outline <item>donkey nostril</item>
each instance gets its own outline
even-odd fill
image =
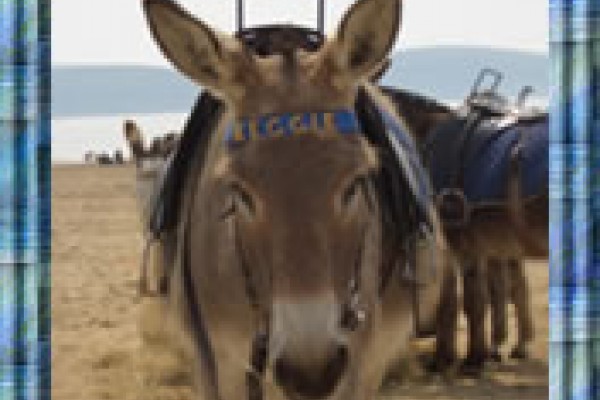
[[[357,311],[348,306],[345,306],[342,311],[340,323],[342,329],[352,332],[358,328],[359,324],[359,317]]]
[[[300,397],[310,399],[319,399],[324,398],[330,395],[336,387],[344,372],[348,363],[348,350],[346,346],[339,345],[335,347],[331,353],[330,357],[318,365],[309,363],[295,364],[294,360],[284,357],[277,359],[274,365],[274,373],[276,382],[284,391],[288,396],[293,398]]]

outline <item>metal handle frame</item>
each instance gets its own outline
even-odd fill
[[[318,0],[317,30],[321,35],[325,36],[325,0]],[[236,11],[237,29],[237,33],[239,33],[245,29],[244,10],[244,0],[236,0]]]
[[[496,93],[499,86],[503,79],[503,74],[499,71],[492,68],[486,68],[482,69],[473,86],[469,97],[473,97],[483,92],[481,89],[481,87],[487,75],[493,77],[493,82],[488,90],[489,92]]]

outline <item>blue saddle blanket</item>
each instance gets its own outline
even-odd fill
[[[544,116],[536,119],[521,121],[500,129],[491,125],[480,127],[470,134],[463,147],[458,142],[465,120],[457,120],[444,125],[432,133],[427,157],[432,183],[436,192],[456,186],[456,174],[462,169],[462,189],[469,202],[501,202],[506,199],[511,155],[513,149],[519,142],[521,146],[521,189],[524,198],[542,194],[548,190],[549,134],[548,117]]]

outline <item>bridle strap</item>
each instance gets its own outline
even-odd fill
[[[262,400],[264,397],[263,379],[265,375],[268,356],[268,334],[259,329],[252,341],[251,348],[251,352],[249,356],[250,364],[249,362],[250,369],[246,374],[247,396],[247,400]],[[252,281],[252,275],[244,254],[237,224],[234,227],[235,243],[240,255],[239,259],[242,273],[244,277],[245,289],[246,295],[253,310],[260,320],[263,315],[261,312],[261,306],[256,288]]]
[[[248,400],[262,400],[264,397],[264,390],[263,383],[266,370],[268,355],[268,335],[264,334],[257,334],[252,343],[250,358],[250,365],[251,369],[247,374],[247,384]]]
[[[257,312],[261,311],[260,310],[260,302],[258,296],[258,292],[255,286],[252,281],[252,276],[250,268],[246,259],[240,235],[239,236],[239,231],[236,220],[234,223],[234,237],[235,245],[239,254],[240,254],[239,258],[240,268],[242,274],[244,278],[244,286],[247,297],[251,307]]]
[[[183,232],[183,272],[184,294],[187,300],[192,325],[195,335],[197,347],[201,355],[199,361],[205,365],[200,366],[206,371],[208,379],[208,389],[210,393],[210,399],[218,400],[220,397],[218,387],[218,379],[216,362],[208,334],[204,325],[192,278],[191,271],[190,251],[191,247],[190,242],[191,207],[189,207],[188,214]],[[248,400],[260,400],[264,399],[263,376],[266,371],[268,344],[268,335],[257,333],[254,338],[251,346],[250,363],[251,370],[247,372],[246,376]],[[253,309],[258,312],[259,304],[255,289],[251,282],[251,275],[243,259],[241,262],[246,284],[246,293]],[[239,246],[239,239],[236,228],[236,242]]]
[[[192,207],[188,207],[187,217],[184,221],[182,237],[183,246],[182,265],[184,295],[189,308],[190,320],[200,357],[201,367],[207,380],[206,385],[210,393],[209,399],[219,399],[217,368],[214,354],[202,316],[194,282],[192,278],[190,254],[191,247],[190,240],[191,211]],[[268,336],[258,330],[252,342],[249,358],[251,370],[247,376],[248,400],[259,400],[264,397],[263,376],[266,371],[268,356]],[[332,113],[334,116],[332,125],[338,133],[343,135],[357,133],[357,119],[354,112],[337,111]],[[409,141],[410,137],[405,137],[386,130],[386,136],[394,136],[395,150],[408,156],[405,167],[411,169],[415,168],[413,143]],[[252,284],[250,270],[242,264],[242,271],[246,280],[246,287],[247,295],[253,308],[259,308],[259,303],[256,291]],[[380,296],[384,294],[385,289],[395,272],[396,266],[392,265],[381,283]],[[295,125],[285,125],[290,129],[289,134],[295,135],[294,127],[302,127],[305,119],[310,126],[310,117],[300,116]],[[250,129],[242,125],[241,143],[251,139]],[[424,188],[419,178],[413,182],[422,196],[422,188],[426,194],[428,188]],[[292,121],[293,115],[278,116],[279,122],[288,123]],[[235,129],[231,129],[225,143],[229,143],[234,139]],[[316,120],[320,127],[322,119],[317,115]],[[268,130],[264,132],[267,136],[271,133]],[[262,126],[259,120],[258,127]],[[264,126],[273,126],[265,123]],[[196,193],[195,187],[192,193]]]

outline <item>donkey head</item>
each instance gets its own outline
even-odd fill
[[[215,135],[191,213],[192,258],[202,259],[201,271],[195,270],[199,296],[211,296],[209,305],[222,304],[221,318],[227,318],[227,308],[235,295],[219,288],[219,274],[229,270],[243,272],[249,297],[267,317],[270,365],[276,384],[287,397],[313,399],[334,396],[355,397],[349,383],[364,355],[373,327],[381,318],[380,289],[386,267],[396,261],[391,246],[384,248],[382,233],[387,216],[381,186],[379,154],[364,138],[353,113],[358,88],[381,70],[399,29],[400,0],[359,0],[344,17],[335,36],[314,53],[292,47],[280,54],[262,55],[251,52],[241,41],[218,34],[170,1],[145,0],[145,8],[152,33],[163,53],[181,72],[225,101],[230,111],[229,120],[223,122],[222,131]],[[406,300],[406,327],[411,326],[408,294]]]

